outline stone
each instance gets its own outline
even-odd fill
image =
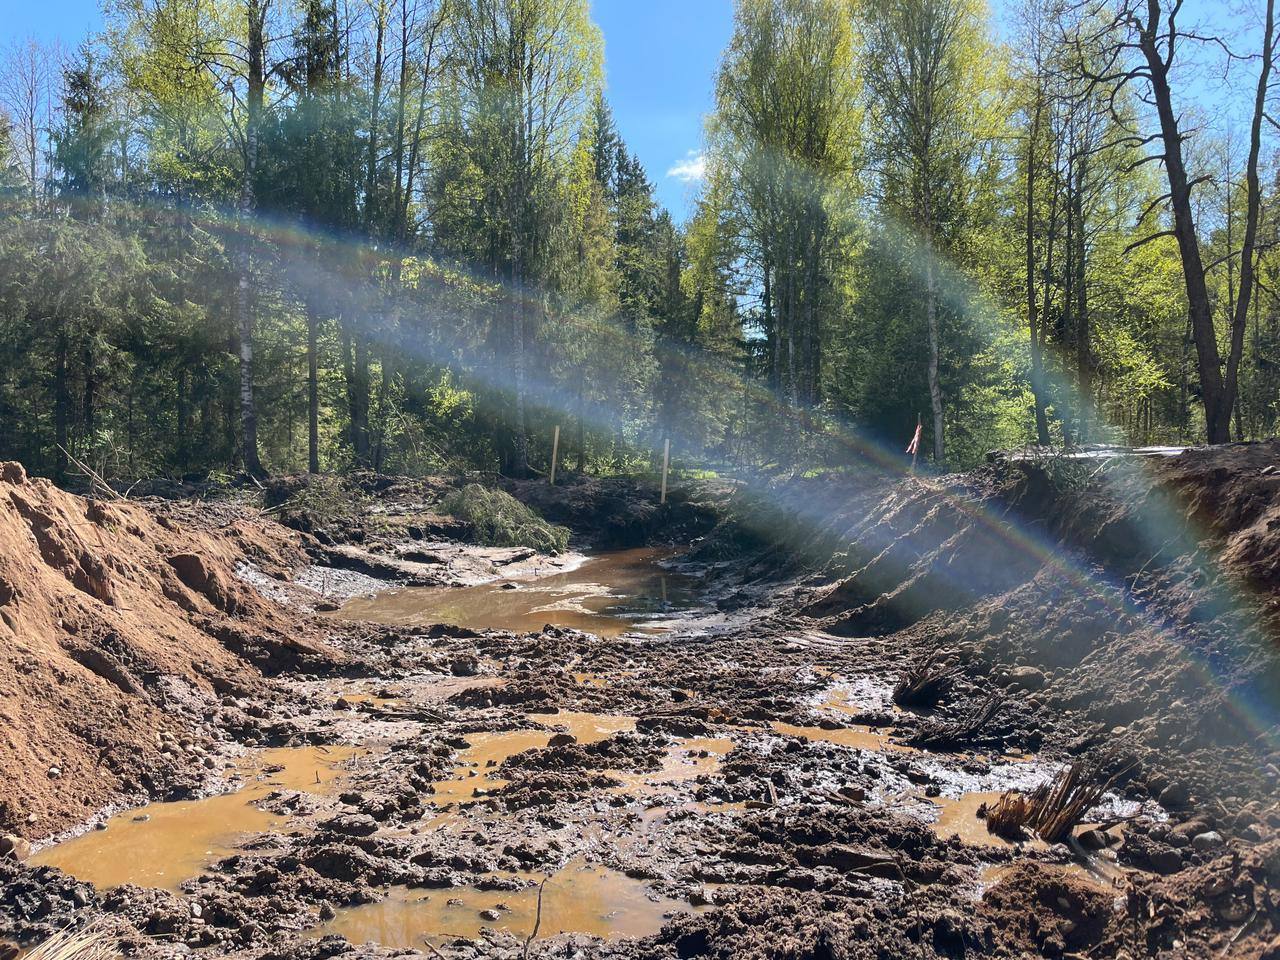
[[[61,777],[62,771],[60,767],[56,765],[48,767],[47,776],[51,779],[56,779]]]
[[[31,853],[31,844],[23,838],[13,835],[4,835],[0,840],[0,859],[12,858],[21,862],[27,859]]]
[[[571,734],[561,732],[553,735],[548,742],[548,747],[553,748],[577,744],[577,738]]]
[[[341,813],[321,823],[321,826],[333,832],[349,836],[362,837],[372,835],[378,831],[378,823],[373,817],[362,813]]]
[[[16,960],[21,951],[18,944],[10,941],[0,941],[0,960]]]
[[[1086,849],[1093,850],[1097,850],[1105,848],[1108,844],[1108,836],[1102,831],[1095,828],[1091,828],[1080,833],[1077,839]]]
[[[1169,784],[1160,791],[1158,798],[1160,805],[1176,807],[1185,806],[1191,799],[1190,789],[1184,782],[1174,781]]]
[[[1215,831],[1208,831],[1195,835],[1192,840],[1192,845],[1194,849],[1203,851],[1213,849],[1222,845],[1223,840],[1221,835]]]
[[[479,915],[482,920],[492,922],[500,920],[501,916],[500,912],[495,909],[487,909],[480,911]]]
[[[1007,677],[1007,684],[1019,689],[1032,690],[1039,690],[1045,684],[1045,676],[1043,671],[1031,666],[1020,666],[1009,669]]]

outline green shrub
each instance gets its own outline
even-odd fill
[[[445,512],[472,525],[478,542],[491,546],[525,546],[545,552],[566,550],[570,531],[565,527],[549,523],[534,511],[503,491],[472,483],[446,496],[441,505]]]

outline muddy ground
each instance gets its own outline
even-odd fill
[[[0,787],[0,937],[28,946],[69,924],[104,924],[127,955],[318,959],[415,953],[449,957],[1280,957],[1275,628],[1280,581],[1280,447],[1262,444],[1195,451],[1159,464],[1089,465],[1007,458],[963,479],[904,482],[866,475],[773,486],[753,494],[729,483],[684,488],[665,509],[645,487],[620,481],[510,487],[575,533],[572,553],[554,557],[468,544],[469,530],[435,511],[448,482],[368,478],[340,512],[288,481],[259,499],[83,501],[6,468],[0,497],[6,784]],[[638,560],[679,579],[686,600],[629,614],[621,631],[565,627],[601,613],[586,592],[539,629],[349,619],[363,597],[386,588],[480,590],[474,612],[561,578],[589,581],[598,550],[662,545]],[[1111,785],[1066,844],[991,835],[978,811],[1006,790],[1034,788],[1077,759]],[[894,703],[895,686],[927,661],[939,688],[906,706]]]

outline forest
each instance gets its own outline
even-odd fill
[[[609,106],[602,36],[583,0],[112,0],[102,32],[72,51],[15,39],[0,62],[0,454],[54,479],[87,469],[113,479],[368,470],[408,474],[471,468],[519,476],[548,472],[557,432],[560,469],[606,473],[648,469],[669,438],[675,463],[688,470],[841,471],[862,458],[897,464],[919,423],[922,467],[966,469],[995,447],[1220,443],[1275,435],[1280,414],[1280,171],[1274,157],[1274,0],[1207,27],[1178,0],[1018,0],[997,20],[981,0],[738,0],[732,37],[717,66],[695,208],[684,223],[658,205],[651,176],[622,139]]]

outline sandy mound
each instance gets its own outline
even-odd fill
[[[61,491],[46,480],[28,478],[19,463],[1,463],[0,478],[0,831],[42,836],[83,819],[114,793],[158,789],[152,774],[166,764],[160,755],[159,732],[187,729],[194,714],[190,707],[217,694],[260,687],[264,675],[301,660],[328,655],[280,609],[234,577],[235,563],[248,553],[282,571],[302,560],[296,536],[275,525],[238,521],[216,530],[193,531],[134,502],[88,500]]]

